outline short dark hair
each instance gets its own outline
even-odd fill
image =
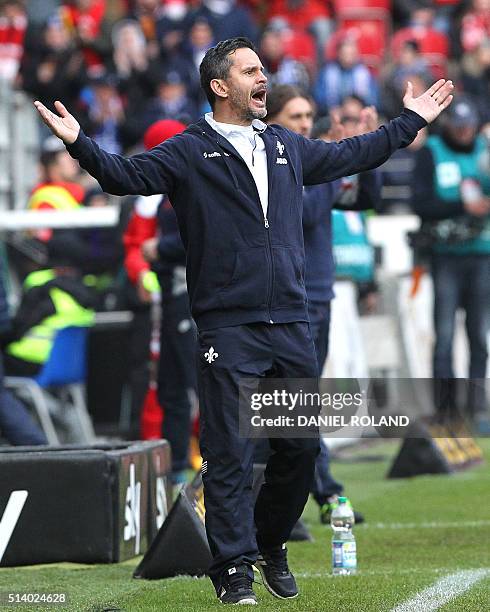
[[[311,133],[311,138],[316,139],[320,138],[324,135],[328,134],[331,127],[330,117],[326,116],[323,116],[316,121],[313,126]]]
[[[254,45],[248,38],[242,37],[237,37],[222,41],[207,51],[200,65],[200,80],[201,86],[205,93],[208,101],[212,108],[214,108],[216,97],[210,86],[211,79],[227,79],[232,62],[229,56],[237,50],[241,48],[248,48],[257,53],[257,51]]]
[[[267,95],[267,120],[270,121],[280,114],[283,109],[290,100],[297,98],[304,98],[311,104],[313,108],[315,107],[314,103],[310,95],[301,88],[294,85],[277,85]]]
[[[414,52],[419,53],[420,51],[420,46],[419,42],[415,39],[409,39],[404,42],[402,46],[403,47],[407,48]]]
[[[363,107],[367,106],[366,100],[360,96],[354,93],[347,95],[343,97],[340,104],[341,106],[346,102],[349,100],[352,100],[357,102]]]
[[[41,152],[39,160],[42,166],[46,169],[50,167],[58,162],[58,156],[64,151],[60,150],[50,150]]]

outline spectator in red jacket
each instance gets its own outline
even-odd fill
[[[463,16],[461,27],[461,44],[464,51],[473,51],[486,39],[490,37],[490,0],[473,0],[470,10]]]
[[[106,7],[105,0],[75,0],[60,7],[62,18],[75,40],[82,50],[89,72],[96,75],[104,66],[110,56],[111,50],[110,27],[105,17]]]
[[[27,26],[27,19],[25,9],[23,3],[18,0],[8,0],[0,5],[0,80],[13,82],[17,74],[24,47],[24,39]]]
[[[148,303],[151,299],[151,293],[148,289],[151,284],[150,277],[151,265],[144,257],[141,249],[144,242],[157,236],[157,209],[162,199],[160,195],[147,197],[141,196],[136,199],[132,214],[123,237],[123,241],[125,249],[125,266],[129,279],[136,287],[141,301]],[[144,137],[144,145],[146,150],[150,149],[185,129],[185,125],[177,121],[171,120],[159,120],[146,130]]]

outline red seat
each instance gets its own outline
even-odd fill
[[[416,40],[419,44],[421,53],[425,55],[428,54],[435,54],[443,56],[447,58],[449,54],[449,41],[446,35],[436,30],[424,28],[402,28],[393,35],[391,43],[391,51],[395,59],[398,58],[402,45],[409,40]]]
[[[335,15],[340,15],[346,12],[362,11],[376,9],[389,14],[391,10],[391,0],[334,0]]]
[[[345,36],[353,36],[357,42],[360,55],[364,63],[376,73],[379,69],[385,52],[386,46],[387,31],[384,23],[378,21],[366,22],[360,22],[348,20],[346,23],[351,24],[338,29],[328,41],[325,48],[325,59],[330,60],[334,60],[336,56],[336,50],[339,43]]]
[[[419,44],[421,54],[426,60],[435,77],[440,78],[447,76],[447,62],[449,54],[449,40],[447,36],[439,31],[423,28],[403,28],[395,33],[391,42],[391,52],[395,60],[398,59],[402,45],[409,40],[416,40]]]
[[[385,49],[390,33],[390,22],[378,19],[361,19],[344,17],[339,19],[340,28],[345,30],[353,28],[358,29],[362,38],[377,40],[377,46],[379,50],[379,54],[381,57],[384,53]]]
[[[309,63],[311,62],[316,63],[316,48],[314,38],[308,32],[300,30],[287,30],[283,36],[285,51],[288,56],[303,62]]]
[[[366,63],[377,69],[385,52],[387,42],[391,33],[391,0],[335,0],[335,8],[338,27],[344,30],[354,27],[359,29],[362,34],[360,43],[361,51]]]

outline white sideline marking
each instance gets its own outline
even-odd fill
[[[380,522],[376,523],[367,523],[362,526],[361,529],[367,529],[371,528],[382,529],[404,529],[427,528],[431,529],[434,528],[452,528],[479,527],[490,526],[490,520],[480,520],[476,521],[441,522],[403,523],[384,523]]]
[[[445,567],[443,568],[401,568],[396,570],[396,574],[409,575],[422,574],[426,575],[427,574],[444,575],[453,570],[454,569]],[[337,578],[331,574],[331,570],[327,568],[323,571],[311,572],[294,572],[295,577],[308,579],[309,578]],[[389,568],[374,570],[376,569],[368,569],[358,568],[357,575],[364,576],[388,576],[393,571]],[[481,570],[490,572],[490,568],[476,568]]]
[[[475,569],[461,571],[451,574],[442,578],[431,586],[423,590],[411,599],[393,608],[392,612],[418,612],[421,610],[428,612],[436,610],[446,603],[470,589],[472,585],[481,580],[490,574],[490,569]]]
[[[29,492],[21,489],[16,491],[12,491],[0,521],[0,561],[1,561],[21,514]]]

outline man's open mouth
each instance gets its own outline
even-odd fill
[[[252,94],[252,98],[253,100],[262,104],[265,104],[266,96],[266,90],[264,89],[256,92]]]

